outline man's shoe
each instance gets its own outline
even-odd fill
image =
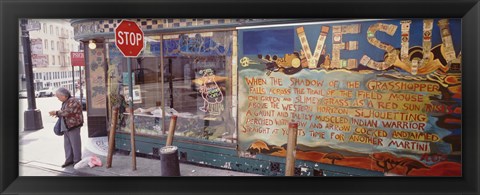
[[[70,165],[74,164],[74,162],[66,162],[62,165],[61,166],[62,168],[66,167]]]

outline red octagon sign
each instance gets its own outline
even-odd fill
[[[138,26],[135,22],[126,20],[122,20],[120,24],[115,28],[115,41],[116,45],[125,57],[137,57],[143,49],[144,45],[144,34],[142,30]]]

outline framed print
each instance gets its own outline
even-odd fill
[[[1,112],[0,192],[7,194],[42,193],[85,193],[262,194],[427,194],[479,194],[479,94],[479,34],[480,4],[478,0],[452,1],[329,1],[262,1],[258,2],[209,0],[200,2],[184,1],[68,1],[7,1],[0,4],[1,22]],[[86,88],[84,118],[80,132],[82,147],[81,161],[69,166],[69,149],[60,142],[71,140],[49,134],[54,119],[46,113],[61,108],[61,98],[37,96],[38,89],[64,86],[76,90],[75,83],[84,83]],[[173,161],[179,164],[181,175],[166,175],[165,166],[171,165],[164,148],[170,145],[175,146]],[[122,114],[127,108],[125,102],[129,100],[128,77],[133,80],[133,109],[139,111],[132,115],[114,115],[117,107]],[[85,69],[77,71],[71,68],[70,52],[84,53]],[[136,57],[125,57],[130,45],[142,48]],[[117,28],[124,21],[135,26],[135,34],[127,27]],[[113,151],[113,167],[106,168],[112,161],[109,151]],[[123,37],[119,48],[117,36]]]
[[[141,89],[139,85],[135,85],[134,87],[133,85],[133,100],[134,104],[142,103],[142,95]],[[129,91],[128,86],[124,86],[126,87],[123,87],[123,93],[126,99],[130,98],[129,97]]]

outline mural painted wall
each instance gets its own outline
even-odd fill
[[[431,176],[461,176],[461,111],[462,107],[461,84],[461,19],[406,19],[402,20],[374,20],[335,22],[329,23],[239,30],[238,102],[239,106],[238,116],[239,150],[255,155],[260,153],[277,156],[285,156],[288,125],[289,121],[299,122],[297,159],[379,171],[383,171],[388,175]]]
[[[105,80],[105,69],[104,65],[105,61],[104,56],[104,48],[95,48],[97,49],[87,51],[89,52],[88,60],[89,66],[88,66],[90,73],[90,86],[89,90],[91,94],[91,98],[90,102],[91,106],[88,110],[104,110],[106,106],[106,98],[107,92]]]

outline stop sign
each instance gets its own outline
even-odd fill
[[[115,41],[116,45],[125,57],[137,57],[143,49],[144,45],[144,34],[142,30],[138,26],[135,22],[126,20],[122,20],[120,24],[115,28]]]

